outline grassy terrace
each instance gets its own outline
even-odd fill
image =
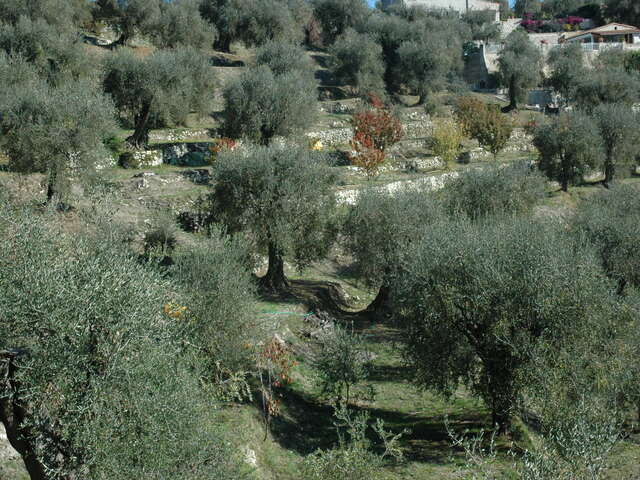
[[[356,408],[369,411],[372,417],[383,419],[387,427],[395,432],[410,430],[400,441],[406,460],[398,464],[389,463],[384,470],[389,479],[445,479],[466,478],[464,451],[452,448],[445,424],[447,417],[454,432],[476,434],[490,423],[490,415],[483,403],[460,389],[449,399],[430,392],[419,391],[413,386],[409,369],[404,365],[393,326],[378,322],[359,312],[370,302],[375,293],[350,276],[347,260],[335,251],[331,258],[302,272],[287,271],[294,284],[292,294],[285,298],[261,298],[255,313],[291,344],[299,363],[293,373],[294,383],[282,393],[282,416],[274,419],[266,438],[259,404],[231,404],[224,409],[224,415],[240,436],[239,442],[244,450],[254,452],[257,462],[254,477],[258,479],[299,480],[299,463],[303,456],[317,449],[331,447],[336,440],[331,407],[327,399],[321,397],[313,369],[305,360],[304,352],[308,341],[301,333],[305,325],[304,315],[318,307],[330,310],[339,323],[353,326],[365,335],[369,350],[375,355],[373,384],[376,392],[374,400],[356,402]],[[109,169],[104,172],[102,183],[112,193],[106,197],[116,212],[116,220],[129,225],[140,225],[146,220],[160,214],[188,208],[198,197],[207,194],[209,186],[196,183],[186,173],[190,168],[163,165],[139,170]],[[370,182],[360,173],[346,166],[334,167],[339,174],[338,190],[355,190],[369,185],[382,186],[396,182],[412,182],[454,171],[482,166],[493,159],[478,159],[467,165],[453,164],[450,168],[412,171],[387,170]],[[581,200],[602,188],[595,182],[571,188],[567,195],[550,186],[548,197],[536,211],[543,215],[569,215]],[[608,478],[613,479],[640,477],[640,435],[637,431],[616,448]],[[536,441],[535,433],[520,423],[515,445],[503,439],[497,444],[500,470],[495,472],[495,478],[515,478],[510,450]],[[40,198],[39,175],[24,177],[0,170],[0,184],[22,192],[25,198]],[[0,461],[0,479],[26,479],[20,460]],[[346,306],[329,303],[329,284],[339,284],[350,300]],[[348,125],[349,115],[322,114],[315,129],[321,129],[336,121]],[[419,138],[407,138],[413,144],[411,157],[428,158],[432,155]],[[505,163],[520,159],[535,159],[533,154],[512,152],[499,155],[497,162]],[[144,171],[154,172],[144,188],[137,187],[134,175]],[[523,111],[518,122],[527,123],[533,114]],[[207,124],[192,125],[193,129],[215,127],[214,121]],[[198,241],[195,237],[182,233],[181,240]],[[208,141],[210,137],[188,139],[188,141]],[[633,176],[624,182],[639,182]],[[124,137],[130,132],[122,131],[120,136]]]

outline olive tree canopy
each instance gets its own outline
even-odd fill
[[[95,17],[108,23],[118,32],[119,37],[113,44],[113,46],[126,46],[136,34],[150,34],[159,21],[161,13],[161,2],[158,0],[96,0],[94,14]]]
[[[364,0],[313,0],[315,16],[321,24],[324,40],[327,45],[331,44],[343,33],[349,28],[355,28],[361,25],[366,19],[369,14],[369,8]]]
[[[199,8],[200,0],[174,0],[170,2],[162,2],[160,6],[160,14],[156,25],[150,30],[150,35],[155,44],[161,48],[174,48],[180,46],[190,46],[196,48],[211,48],[217,35],[215,27],[201,16]]]
[[[35,66],[40,74],[53,84],[58,84],[88,74],[91,68],[91,60],[84,52],[78,35],[63,31],[41,19],[32,20],[28,17],[20,17],[16,24],[0,23],[0,50],[12,56],[20,56]]]
[[[627,286],[640,287],[640,258],[637,247],[640,237],[640,191],[636,186],[618,185],[614,188],[594,195],[580,204],[572,223],[575,230],[579,233],[584,234],[595,247],[600,256],[603,267],[609,276],[618,282],[618,292],[622,294]]]
[[[499,70],[499,77],[502,84],[508,89],[510,102],[509,109],[516,109],[519,102],[521,102],[525,100],[529,90],[537,85],[540,80],[541,64],[541,53],[529,39],[528,34],[523,30],[516,29],[505,40],[505,46],[500,53],[498,58]]]
[[[406,250],[406,246],[412,243],[423,229],[442,215],[442,208],[430,192],[410,189],[393,195],[375,188],[369,188],[360,192],[356,203],[349,208],[343,227],[342,242],[353,258],[354,273],[368,285],[379,289],[376,297],[368,307],[369,311],[378,315],[388,313],[390,308],[389,298],[390,274],[400,261]]]
[[[184,122],[188,114],[194,111],[202,115],[206,114],[214,83],[214,75],[206,56],[190,48],[183,48],[174,50],[158,51],[146,58],[139,58],[130,51],[123,48],[107,58],[104,65],[103,87],[105,92],[110,94],[122,118],[129,122],[135,129],[133,135],[126,140],[135,147],[144,147],[148,142],[148,135],[153,121],[172,124]]]
[[[234,480],[244,475],[225,437],[209,393],[202,390],[200,354],[187,348],[186,321],[166,313],[165,304],[183,304],[172,285],[123,248],[124,240],[119,234],[95,224],[98,235],[81,232],[67,233],[31,213],[1,205],[0,210],[0,367],[0,420],[5,426],[8,438],[22,456],[32,479],[72,478],[126,480],[134,478],[169,478],[174,476],[187,480]]]
[[[26,1],[14,0],[0,0],[0,19],[6,22],[14,24],[18,22],[22,17],[27,17],[33,20],[41,19],[64,30],[76,29],[84,22],[90,20],[91,16],[91,3],[85,0],[30,0]]]
[[[586,172],[600,163],[602,156],[602,145],[597,126],[591,118],[579,112],[562,114],[554,119],[543,122],[535,128],[533,142],[539,152],[539,167],[547,176],[551,180],[558,181],[563,191],[568,191],[568,186],[581,180]]]
[[[381,47],[370,34],[359,33],[349,28],[347,31],[340,35],[330,49],[332,56],[332,68],[337,80],[343,84],[353,87],[359,95],[364,96],[370,92],[380,94],[384,92],[384,66]]]
[[[415,366],[417,384],[451,394],[461,382],[466,384],[484,399],[492,414],[492,422],[505,432],[509,427],[519,393],[523,387],[523,376],[539,349],[572,341],[573,336],[599,324],[603,318],[616,318],[614,284],[604,276],[597,258],[586,245],[578,244],[559,227],[523,218],[507,218],[477,223],[465,221],[447,222],[429,226],[422,237],[410,246],[403,262],[393,275],[392,296],[398,323],[404,333],[407,359]]]
[[[68,81],[57,87],[53,87],[38,77],[34,69],[21,59],[1,55],[0,60],[0,78],[6,80],[0,84],[0,148],[8,155],[10,168],[25,173],[39,172],[47,174],[47,200],[51,201],[55,193],[63,193],[68,186],[69,175],[89,173],[107,154],[102,143],[115,129],[113,103],[87,81]]]
[[[271,40],[295,43],[303,42],[304,28],[308,19],[308,7],[294,0],[202,0],[200,8],[202,16],[215,26],[219,36],[214,47],[226,52],[230,52],[231,44],[235,41],[241,41],[248,46],[259,46]]]
[[[639,117],[630,105],[620,104],[602,104],[593,109],[592,114],[599,131],[604,153],[604,171],[605,175],[604,184],[609,187],[616,174],[616,167],[623,165],[630,165],[634,164],[638,150],[638,143],[639,137],[637,128]]]
[[[440,193],[445,211],[455,219],[461,215],[473,220],[485,219],[488,215],[513,214],[520,214],[528,212],[534,205],[544,197],[545,193],[546,182],[543,176],[531,166],[529,162],[522,161],[506,166],[489,165],[478,169],[469,169],[461,172],[459,176],[452,178],[446,182],[444,188]]]
[[[268,62],[277,69],[275,73],[268,65],[258,65],[247,69],[227,85],[224,91],[225,107],[223,115],[226,134],[235,138],[244,137],[256,143],[269,144],[274,136],[289,136],[301,132],[311,124],[317,114],[317,87],[314,79],[304,70],[291,70],[280,74],[276,73],[281,69],[272,62]]]
[[[213,214],[230,232],[241,231],[246,232],[259,251],[268,254],[269,261],[267,274],[262,280],[262,286],[267,290],[281,292],[289,287],[284,272],[284,259],[289,258],[299,269],[324,256],[332,243],[335,232],[334,208],[335,204],[334,175],[321,157],[303,147],[286,146],[255,147],[222,153],[214,164],[214,183],[212,195]]]

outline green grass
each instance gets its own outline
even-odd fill
[[[376,394],[374,400],[356,399],[351,408],[368,411],[372,418],[382,418],[387,429],[399,433],[407,429],[401,440],[405,460],[399,464],[388,463],[382,471],[389,480],[469,478],[464,451],[453,448],[444,423],[446,418],[455,434],[476,435],[488,429],[491,419],[484,403],[462,387],[449,398],[435,392],[418,390],[413,384],[411,370],[403,363],[398,333],[392,326],[373,321],[365,316],[348,312],[335,318],[345,324],[354,321],[356,329],[365,336],[368,350],[374,355],[372,381]],[[294,383],[282,391],[281,415],[273,421],[265,441],[259,405],[241,407],[241,414],[235,416],[248,436],[243,441],[255,451],[259,465],[256,478],[265,479],[300,480],[298,467],[303,457],[319,448],[325,449],[334,446],[337,439],[333,423],[331,401],[321,396],[316,373],[303,354],[297,354],[298,363],[293,372]],[[309,340],[300,333],[305,326],[304,315],[308,310],[308,284],[340,283],[350,295],[359,298],[352,311],[363,308],[376,293],[360,284],[333,260],[326,260],[302,272],[287,271],[294,284],[294,294],[284,299],[264,299],[256,306],[258,314],[277,318],[277,331],[285,332],[294,352],[304,352]],[[612,456],[608,479],[638,479],[640,451],[636,437],[621,442]],[[516,479],[511,440],[499,439],[496,445],[495,479]],[[570,193],[573,203],[598,190],[593,186],[583,186]],[[517,422],[522,435],[518,447],[527,447],[531,434],[521,422]],[[549,201],[557,198],[552,192]]]
[[[253,477],[257,480],[300,480],[299,466],[304,456],[319,448],[330,448],[337,442],[329,399],[321,397],[315,372],[302,353],[310,341],[300,333],[307,326],[304,316],[313,310],[314,298],[327,282],[339,283],[351,300],[351,307],[336,319],[345,323],[353,321],[367,339],[367,348],[375,355],[372,381],[376,394],[374,401],[358,401],[353,407],[369,411],[372,417],[383,419],[388,429],[399,433],[406,429],[411,430],[400,441],[406,460],[399,464],[388,464],[384,469],[390,479],[458,479],[465,466],[464,452],[452,448],[444,423],[447,417],[453,429],[460,433],[467,430],[476,435],[490,424],[489,414],[483,403],[464,389],[459,389],[449,399],[431,391],[420,391],[413,386],[411,370],[404,365],[399,347],[398,332],[392,327],[356,314],[374,298],[375,291],[358,282],[345,266],[333,260],[327,260],[301,272],[287,268],[287,274],[296,284],[297,295],[284,298],[262,298],[256,305],[255,316],[269,323],[272,329],[292,344],[299,363],[293,371],[294,383],[283,392],[281,417],[274,419],[266,438],[259,397],[250,404],[226,406],[221,412],[226,428],[235,434],[241,455],[247,448],[255,453],[257,464]],[[162,165],[158,167],[139,169],[110,169],[105,172],[108,180],[120,186],[125,195],[120,199],[124,204],[139,196],[174,205],[194,198],[208,191],[208,186],[182,183],[179,188],[173,182],[138,191],[125,189],[133,175],[143,171],[153,171],[162,179],[171,179],[190,168]],[[452,164],[449,169],[413,172],[386,171],[370,182],[361,174],[343,167],[335,167],[341,178],[340,189],[359,188],[369,185],[379,186],[398,181],[412,181],[450,171],[457,171],[494,162],[491,158],[474,161],[471,165]],[[611,480],[640,478],[640,439],[633,437],[627,439],[617,447],[612,458]],[[595,183],[570,188],[568,194],[552,189],[540,207],[551,213],[571,212],[582,200],[603,189]],[[498,445],[500,466],[504,479],[512,475],[513,458],[508,455],[509,444],[502,440]],[[0,479],[27,479],[20,461],[0,465]],[[497,163],[506,163],[521,159],[532,159],[535,155],[524,153],[505,153],[498,156]],[[348,121],[349,115],[323,114],[317,123],[321,126],[336,120]],[[138,220],[147,217],[152,209],[130,207],[131,216]],[[427,158],[432,154],[426,147],[410,152],[418,158]],[[532,112],[520,112],[519,122],[525,122]],[[633,177],[622,182],[639,182],[640,178]]]

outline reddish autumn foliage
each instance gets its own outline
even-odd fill
[[[398,118],[391,112],[377,96],[369,94],[369,102],[372,108],[356,113],[353,118],[354,137],[367,138],[372,142],[375,148],[384,151],[389,147],[401,140],[403,133],[402,125]]]
[[[354,134],[351,144],[353,151],[351,155],[351,160],[353,164],[362,168],[369,178],[377,175],[379,168],[384,162],[386,149],[401,140],[403,133],[401,122],[384,104],[380,98],[373,94],[369,94],[369,103],[372,108],[356,113],[353,118],[353,126]]]
[[[297,363],[292,359],[290,351],[283,342],[274,337],[259,353],[258,360],[258,366],[261,372],[262,395],[266,426],[269,426],[271,418],[280,414],[281,401],[279,397],[282,397],[273,390],[292,383],[291,370]],[[264,374],[267,378],[262,378]]]
[[[224,137],[215,140],[214,144],[209,148],[211,152],[214,156],[224,150],[233,150],[237,147],[237,142],[230,138]]]

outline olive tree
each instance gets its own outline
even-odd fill
[[[2,205],[0,209],[0,320],[0,421],[4,424],[9,441],[20,454],[32,480],[73,478],[126,480],[132,478],[239,479],[243,472],[230,447],[211,399],[202,388],[199,354],[188,346],[184,321],[163,312],[163,305],[173,302],[181,304],[173,286],[122,248],[124,238],[116,232],[96,225],[91,232],[66,233],[52,221]]]
[[[382,48],[373,38],[370,34],[358,33],[351,29],[340,35],[330,49],[332,56],[332,69],[338,81],[345,85],[352,86],[359,95],[363,96],[370,92],[379,93],[384,92],[384,65],[382,57]]]
[[[573,90],[573,100],[578,107],[585,111],[590,112],[598,105],[609,103],[619,103],[631,106],[639,100],[640,96],[640,78],[639,74],[634,72],[630,73],[621,68],[610,68],[602,66],[579,78]]]
[[[520,17],[527,13],[539,13],[542,8],[542,2],[539,0],[516,0],[513,7],[516,15]]]
[[[423,22],[411,22],[408,33],[408,38],[401,42],[396,51],[396,61],[394,67],[394,85],[398,86],[403,85],[411,89],[419,98],[419,104],[424,104],[429,93],[444,89],[450,79],[461,72],[463,65],[462,46],[464,41],[467,37],[467,33],[461,30],[462,23],[457,20],[437,19],[428,16]]]
[[[8,23],[14,24],[19,22],[22,17],[27,17],[33,20],[41,19],[64,30],[74,29],[91,18],[91,4],[84,0],[31,0],[27,1],[5,0],[0,0],[0,19]]]
[[[547,84],[562,96],[565,102],[575,99],[575,90],[580,81],[587,73],[584,63],[584,50],[580,44],[571,43],[560,48],[555,48],[550,51],[548,62],[551,71],[549,76],[546,80]]]
[[[69,81],[58,87],[53,87],[38,78],[36,73],[23,60],[0,56],[0,78],[5,80],[0,86],[0,140],[3,150],[9,158],[9,168],[26,173],[38,172],[47,175],[47,202],[51,201],[56,194],[64,193],[68,186],[68,177],[75,174],[87,174],[107,155],[102,143],[115,129],[113,104],[105,96],[86,81]]]
[[[540,52],[529,39],[527,33],[522,30],[514,30],[505,40],[505,46],[500,53],[498,59],[500,83],[508,89],[509,99],[510,103],[507,109],[512,110],[517,108],[519,102],[524,101],[529,90],[537,85],[540,79],[541,65],[541,56]]]
[[[371,187],[360,193],[355,204],[350,207],[343,225],[342,243],[353,258],[353,273],[368,286],[378,289],[376,296],[366,310],[376,315],[381,316],[390,313],[390,275],[405,251],[405,247],[415,240],[424,225],[428,225],[441,215],[440,205],[426,191],[409,189],[393,196]]]
[[[41,19],[33,20],[27,17],[22,17],[14,24],[8,24],[0,23],[0,50],[11,56],[20,56],[35,66],[40,74],[52,83],[57,84],[87,74],[91,67],[91,61],[84,52],[77,36],[60,30]]]
[[[113,27],[119,35],[118,39],[112,43],[111,47],[122,46],[126,46],[133,38],[137,34],[149,34],[153,32],[154,28],[158,23],[161,15],[161,2],[158,0],[96,0],[94,14],[95,18],[105,21]]]
[[[524,375],[536,357],[536,351],[547,346],[552,349],[571,341],[576,330],[584,331],[601,323],[603,318],[615,318],[616,312],[610,309],[614,286],[604,275],[594,254],[585,246],[577,243],[557,225],[533,221],[529,218],[505,218],[475,223],[465,221],[445,222],[430,226],[409,249],[402,263],[393,276],[392,293],[398,325],[403,332],[407,360],[414,366],[416,383],[451,395],[462,382],[483,398],[492,415],[492,423],[503,433],[509,429],[519,395],[526,383]]]
[[[332,243],[335,232],[335,195],[333,190],[334,176],[324,159],[301,147],[286,145],[268,147],[256,146],[220,154],[214,165],[214,178],[211,196],[213,214],[230,232],[243,231],[249,236],[259,252],[268,253],[268,269],[260,284],[265,290],[276,292],[286,291],[289,285],[284,272],[284,260],[289,257],[300,269],[311,262],[324,256]]]
[[[152,122],[177,123],[184,122],[188,114],[193,111],[203,114],[207,113],[208,99],[211,95],[214,83],[214,76],[207,57],[192,49],[180,49],[157,52],[146,58],[139,58],[130,51],[123,49],[108,57],[104,63],[103,83],[104,92],[110,94],[121,116],[134,126],[134,132],[127,140],[132,146],[140,148],[146,146]]]
[[[214,47],[229,53],[233,41],[241,41],[248,46],[259,46],[271,40],[298,43],[302,41],[304,33],[303,26],[298,23],[304,21],[301,9],[296,6],[292,0],[203,0],[200,7],[203,17],[215,26],[219,35]]]
[[[357,28],[364,22],[369,14],[369,8],[364,0],[313,0],[314,13],[321,26],[325,44],[330,45],[343,33],[349,28]]]
[[[411,40],[403,42],[397,50],[398,59],[397,74],[404,84],[408,86],[419,97],[418,104],[423,105],[426,101],[429,93],[443,89],[446,85],[446,80],[451,73],[456,71],[461,64],[462,54],[461,44],[452,38],[444,37],[437,32],[432,35],[424,35],[418,40]]]
[[[599,254],[604,269],[610,277],[618,283],[618,293],[623,294],[627,285],[640,288],[640,257],[637,253],[637,245],[640,238],[639,214],[640,204],[639,189],[633,186],[619,185],[614,189],[596,194],[579,205],[577,213],[572,222],[575,231],[584,235],[594,246]]]
[[[504,166],[490,165],[479,168],[466,170],[446,182],[444,188],[440,193],[445,210],[451,217],[456,218],[462,215],[474,220],[485,219],[488,215],[509,214],[521,214],[529,211],[545,196],[546,180],[527,162],[523,161]]]
[[[581,180],[584,174],[590,169],[598,165],[602,156],[602,147],[598,129],[592,119],[581,113],[566,113],[552,120],[542,123],[535,128],[533,142],[539,152],[539,166],[549,179],[560,182],[562,191],[567,192],[569,184]]]
[[[227,85],[224,91],[225,107],[223,114],[225,131],[227,135],[234,138],[244,137],[267,146],[275,136],[290,136],[304,130],[314,119],[317,113],[317,94],[315,80],[305,72],[296,70],[278,74],[265,65],[259,65],[247,69]]]
[[[180,46],[190,46],[196,48],[210,48],[213,44],[216,34],[215,27],[201,16],[199,8],[200,4],[199,0],[174,0],[170,2],[162,2],[160,6],[160,13],[156,23],[149,33],[155,44],[161,48],[174,48]]]
[[[630,0],[607,0],[605,4],[605,13],[606,17],[625,23],[632,25],[640,24],[640,5]]]
[[[236,0],[203,0],[200,4],[200,12],[203,17],[214,26],[218,34],[214,46],[217,49],[226,52],[230,52],[231,44],[236,38],[240,14]]]
[[[501,36],[501,31],[500,24],[495,21],[495,13],[491,10],[470,10],[462,16],[462,20],[470,27],[473,40],[481,41],[484,43],[488,43],[492,41],[499,41]]]
[[[630,106],[622,104],[603,104],[596,107],[592,112],[601,137],[604,151],[604,170],[605,176],[604,185],[609,187],[616,173],[616,167],[620,165],[630,165],[634,160],[638,150],[637,145],[638,138],[637,131],[638,116]]]
[[[311,82],[314,76],[314,68],[309,57],[301,46],[287,42],[269,41],[256,50],[255,59],[255,64],[259,66],[267,66],[276,76],[291,73],[298,72],[307,77]]]
[[[385,84],[388,90],[394,90],[400,88],[402,81],[402,77],[399,73],[398,64],[399,64],[398,49],[402,43],[411,39],[415,26],[406,19],[396,15],[391,15],[378,12],[375,12],[369,16],[364,28],[364,31],[372,35],[376,42],[382,47],[382,51],[385,68],[385,75],[384,73]]]

